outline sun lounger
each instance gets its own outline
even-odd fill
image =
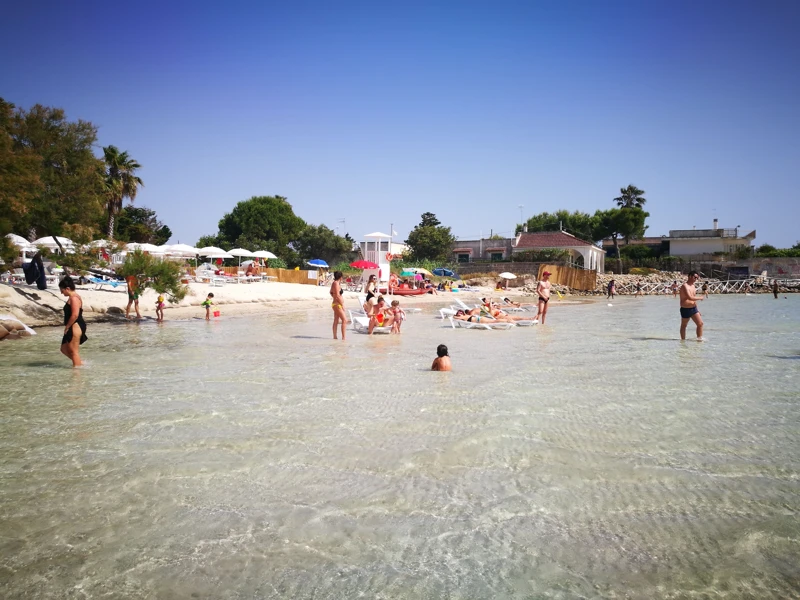
[[[89,281],[95,285],[94,290],[101,290],[105,284],[115,289],[119,286],[125,286],[127,285],[125,281],[106,279],[101,278],[97,277],[89,277]]]
[[[362,315],[354,314],[358,311],[348,311],[353,325],[353,329],[357,332],[366,334],[369,333],[369,324],[370,318],[362,313]],[[385,327],[375,327],[373,330],[373,334],[386,334],[391,333],[391,326],[387,326]]]
[[[495,330],[507,330],[514,327],[514,323],[502,322],[493,322],[489,321],[473,322],[465,321],[448,317],[453,328]]]
[[[450,307],[452,308],[439,308],[440,317],[443,321],[444,320],[455,315],[458,309]]]

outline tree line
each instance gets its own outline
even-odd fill
[[[29,239],[49,236],[64,236],[81,245],[104,235],[110,240],[165,243],[171,234],[169,228],[159,221],[154,211],[143,207],[123,207],[124,200],[133,201],[143,183],[137,173],[141,166],[127,153],[112,145],[103,148],[103,158],[95,157],[94,150],[97,140],[97,127],[88,121],[68,121],[62,109],[36,105],[25,111],[0,97],[0,258],[7,262],[12,262],[17,252],[5,237],[11,231]],[[82,261],[78,255],[63,262]]]

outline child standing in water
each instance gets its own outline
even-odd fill
[[[441,343],[437,348],[437,358],[433,362],[431,369],[433,371],[451,371],[451,363],[447,346]]]
[[[164,316],[163,310],[165,306],[165,299],[163,294],[159,294],[156,304],[156,312],[157,322],[163,322]]]
[[[210,320],[211,308],[213,301],[214,295],[213,293],[209,293],[206,299],[200,304],[206,309],[206,313],[205,320]]]
[[[399,300],[393,300],[391,303],[391,310],[393,317],[391,333],[395,333],[399,334],[402,332],[400,330],[402,323],[405,319],[405,313],[401,307],[400,309],[400,304]]]

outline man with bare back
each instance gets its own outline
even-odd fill
[[[681,340],[685,340],[686,336],[686,330],[689,320],[693,320],[696,325],[696,333],[698,341],[703,341],[703,320],[696,304],[704,298],[696,296],[696,291],[695,284],[699,278],[699,274],[695,271],[691,271],[688,275],[687,283],[683,284],[680,289],[680,309],[681,319],[680,334]]]

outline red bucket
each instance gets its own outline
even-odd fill
[[[213,313],[213,316],[216,317],[220,317],[220,313],[221,314],[219,310],[215,310]]]

